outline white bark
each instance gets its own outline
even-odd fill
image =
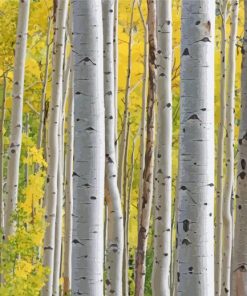
[[[238,23],[238,10],[239,4],[237,0],[231,0],[231,29],[229,49],[228,65],[227,86],[226,109],[226,175],[224,189],[223,214],[223,251],[222,274],[222,282],[221,295],[229,295],[231,289],[230,285],[231,279],[231,265],[232,243],[233,236],[232,221],[232,200],[234,187],[234,128],[235,88],[236,59],[236,42]]]
[[[74,101],[73,80],[74,82],[73,70],[71,70],[70,77],[69,91],[68,102],[67,125],[67,132],[68,136],[67,147],[65,162],[65,223],[64,246],[64,295],[68,294],[71,290],[71,278],[72,268],[71,263],[72,257],[72,220],[73,198],[73,162],[74,140]]]
[[[107,237],[106,256],[106,269],[107,273],[106,278],[106,295],[122,295],[122,274],[123,252],[123,220],[120,196],[117,184],[117,168],[115,144],[115,120],[116,120],[114,92],[115,87],[114,82],[114,30],[114,0],[102,0],[103,14],[104,42],[104,85],[105,107],[105,152],[106,156],[105,160],[106,172],[106,182],[109,193],[106,200],[108,209]]]
[[[50,271],[47,282],[42,291],[44,296],[48,296],[52,295],[53,279],[54,272],[53,268],[54,264],[55,236],[55,229],[58,188],[58,160],[59,142],[58,137],[60,116],[62,103],[62,93],[63,87],[62,83],[63,75],[64,47],[66,22],[68,9],[68,0],[61,0],[59,4],[57,11],[55,42],[53,52],[53,61],[52,90],[52,95],[50,104],[50,108],[48,132],[48,165],[47,188],[46,213],[45,219],[48,224],[45,234],[44,243],[44,257],[43,262],[44,266],[49,267]]]
[[[193,295],[214,296],[214,170],[214,41],[215,5],[214,1],[202,0],[197,1],[191,0],[184,0],[182,10],[181,79],[181,90],[180,131],[179,182],[178,227],[178,252],[177,295],[189,296]]]
[[[220,49],[221,57],[221,67],[220,90],[220,120],[218,136],[217,167],[218,168],[217,175],[217,183],[216,188],[217,192],[216,207],[216,218],[215,241],[215,295],[221,295],[222,259],[222,250],[223,228],[223,197],[224,171],[223,167],[224,159],[224,150],[225,124],[226,108],[225,104],[226,88],[226,33],[227,11],[227,0],[223,0],[220,5],[221,13],[221,51]]]
[[[158,46],[157,50],[158,84],[157,90],[158,104],[157,144],[156,165],[154,217],[155,228],[154,233],[154,255],[152,281],[152,287],[153,295],[158,296],[166,296],[170,295],[170,283],[171,243],[171,218],[172,198],[171,194],[172,168],[172,94],[171,90],[172,72],[172,0],[157,0],[157,40]]]
[[[17,32],[15,53],[13,86],[11,119],[10,136],[9,158],[8,162],[7,183],[7,196],[5,224],[6,237],[14,232],[14,223],[11,222],[11,216],[16,208],[18,196],[18,187],[19,169],[21,148],[22,136],[22,128],[23,122],[22,118],[23,108],[24,83],[26,51],[27,43],[28,25],[30,5],[30,0],[19,0],[19,6]]]
[[[104,110],[103,65],[103,37],[102,10],[101,1],[97,0],[88,0],[84,1],[76,0],[73,3],[73,33],[74,71],[75,111],[74,172],[73,229],[72,252],[72,294],[76,295],[103,296],[103,254],[104,198],[105,154]]]
[[[118,20],[119,2],[118,0],[114,0],[114,91],[115,111],[115,141],[116,159],[117,164],[118,162],[118,115]]]
[[[244,1],[245,9],[245,26],[242,53],[243,57],[242,64],[242,68],[241,87],[242,91],[241,96],[241,115],[239,139],[239,154],[238,165],[237,182],[236,205],[236,217],[235,232],[233,252],[233,263],[232,267],[233,273],[233,277],[232,296],[247,296],[247,217],[246,213],[247,207],[247,178],[246,174],[247,154],[247,55],[247,0]]]

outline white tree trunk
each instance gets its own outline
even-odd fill
[[[154,153],[154,148],[155,132],[154,128],[155,122],[155,114],[156,68],[156,54],[157,50],[156,37],[156,5],[155,1],[147,0],[148,14],[147,20],[148,28],[149,56],[149,82],[148,87],[147,110],[147,131],[145,155],[145,166],[143,174],[143,191],[141,205],[140,225],[138,231],[138,240],[136,256],[135,296],[140,296],[144,295],[145,278],[146,268],[146,253],[149,229],[151,209],[152,208],[153,186]]]
[[[223,167],[224,159],[224,149],[225,127],[226,105],[225,106],[226,88],[226,33],[227,11],[227,0],[223,0],[220,4],[221,14],[221,52],[220,50],[221,56],[220,58],[221,62],[221,67],[220,90],[220,120],[218,136],[217,167],[218,168],[217,175],[217,183],[216,188],[217,192],[216,207],[217,212],[216,213],[215,244],[215,294],[220,296],[221,292],[222,256],[223,223],[223,197],[224,171]]]
[[[22,127],[23,119],[22,121],[23,106],[24,84],[26,51],[27,43],[28,25],[30,5],[30,0],[19,0],[19,6],[17,32],[15,52],[14,71],[13,85],[11,118],[10,137],[9,158],[8,162],[7,183],[7,196],[5,224],[5,232],[7,237],[14,232],[14,225],[11,221],[11,216],[16,208],[18,196],[18,187],[19,169],[21,148],[22,136]]]
[[[239,3],[235,0],[231,0],[231,29],[229,49],[227,84],[226,111],[226,175],[224,189],[223,214],[223,251],[222,274],[222,282],[221,295],[229,295],[230,291],[231,279],[231,265],[232,243],[233,235],[232,222],[232,202],[234,187],[234,132],[235,92],[235,84],[236,62],[236,42],[238,23],[238,11]]]
[[[193,295],[202,296],[214,296],[214,170],[214,40],[215,6],[214,1],[202,0],[197,1],[191,0],[184,0],[182,8],[181,78],[180,148],[179,165],[179,196],[177,228],[178,234],[178,252],[177,295],[189,296]]]
[[[170,296],[170,283],[171,243],[171,218],[172,198],[171,194],[172,168],[172,94],[171,90],[172,68],[172,0],[157,0],[157,41],[158,45],[157,49],[158,85],[157,89],[158,105],[157,147],[156,160],[156,167],[154,217],[155,228],[154,233],[154,255],[152,281],[152,287],[153,295],[158,296]]]
[[[59,148],[58,155],[59,159],[58,168],[58,180],[57,209],[56,217],[55,236],[55,243],[54,264],[53,289],[53,295],[59,295],[59,284],[61,265],[62,238],[63,205],[64,201],[64,121],[65,107],[67,96],[68,87],[70,71],[71,64],[70,61],[70,57],[69,55],[65,68],[63,75],[63,89],[62,102],[60,107],[59,122],[58,134]]]
[[[63,84],[62,86],[63,74],[64,48],[66,21],[68,9],[68,0],[60,0],[57,12],[56,27],[55,42],[53,52],[53,56],[54,66],[52,80],[52,94],[50,106],[48,133],[48,165],[47,188],[46,213],[45,219],[48,224],[45,234],[44,243],[44,257],[43,262],[44,266],[49,267],[50,271],[47,282],[42,291],[44,296],[48,296],[52,295],[53,279],[54,269],[53,271],[54,264],[55,232],[56,213],[58,188],[57,184],[58,176],[58,159],[59,143],[58,138],[60,115],[60,111],[62,104],[62,96]]]
[[[243,57],[242,64],[241,90],[242,88],[241,109],[241,115],[239,139],[239,152],[238,167],[237,182],[236,205],[236,210],[237,212],[236,217],[235,232],[233,252],[233,264],[232,268],[233,272],[233,277],[232,296],[247,296],[247,217],[246,213],[247,207],[247,177],[246,173],[247,167],[246,168],[247,160],[247,55],[247,0],[244,1],[245,9],[245,26],[242,53]]]
[[[103,37],[102,8],[100,0],[84,0],[86,1],[75,0],[73,3],[73,40],[74,64],[75,118],[74,172],[73,229],[72,252],[72,295],[78,295],[103,296],[103,253],[104,199],[105,154],[105,141],[104,122],[105,116],[104,112],[103,61]]]
[[[72,268],[71,263],[72,257],[72,220],[73,198],[73,168],[74,134],[74,96],[73,83],[74,79],[73,70],[72,68],[70,75],[69,93],[68,102],[67,125],[67,135],[68,133],[67,148],[65,162],[65,223],[64,246],[64,295],[68,294],[71,290],[71,278]]]
[[[117,169],[115,143],[115,107],[115,101],[114,97],[115,93],[114,78],[114,45],[113,41],[114,37],[114,0],[102,0],[103,8],[104,45],[104,84],[105,106],[105,149],[106,157],[105,161],[106,171],[106,182],[109,193],[106,200],[108,209],[107,237],[106,256],[106,269],[107,273],[106,280],[106,295],[122,295],[122,274],[123,252],[123,220],[120,196],[117,184]]]

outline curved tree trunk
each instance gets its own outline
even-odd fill
[[[152,287],[153,295],[158,296],[170,296],[170,283],[171,243],[171,218],[172,198],[171,194],[172,168],[172,94],[171,90],[172,68],[172,0],[157,0],[157,35],[158,49],[157,47],[158,87],[157,93],[158,101],[158,115],[157,138],[156,172],[155,183],[156,181],[154,212],[154,221],[155,225],[154,236],[154,255],[152,281]]]
[[[147,103],[147,137],[146,141],[145,164],[143,175],[143,190],[141,207],[140,224],[138,231],[138,240],[136,256],[136,266],[135,289],[135,295],[140,296],[144,295],[145,276],[146,268],[145,264],[146,262],[146,253],[151,211],[153,191],[153,179],[154,157],[154,142],[155,134],[154,130],[155,106],[156,61],[156,52],[157,48],[156,39],[156,5],[155,1],[149,0],[147,1],[148,11],[148,17],[147,22],[148,26],[149,56],[149,81]]]
[[[222,15],[221,18],[221,67],[220,90],[220,120],[218,136],[218,148],[217,167],[218,169],[217,174],[216,195],[217,193],[216,206],[216,218],[215,241],[215,294],[220,296],[221,292],[221,285],[222,263],[222,250],[223,228],[223,197],[224,171],[223,167],[224,159],[224,144],[225,128],[226,104],[225,100],[226,94],[226,33],[227,11],[227,0],[225,0],[221,3],[220,7]]]
[[[18,196],[19,170],[22,136],[22,126],[23,122],[22,118],[23,108],[24,82],[24,78],[27,41],[28,27],[30,4],[30,0],[19,0],[19,6],[17,32],[15,53],[13,86],[11,118],[10,137],[9,157],[8,161],[7,184],[7,199],[5,217],[5,233],[7,237],[14,232],[14,223],[11,222],[11,215],[15,212]]]
[[[179,196],[177,228],[178,232],[178,252],[177,295],[189,296],[193,295],[208,296],[214,295],[214,176],[214,39],[215,5],[214,1],[202,0],[198,1],[190,0],[184,0],[182,8],[182,36],[181,59],[181,94],[180,127],[179,186]]]
[[[44,296],[48,296],[52,295],[53,280],[54,272],[54,260],[55,238],[55,229],[58,186],[58,159],[59,143],[58,138],[60,115],[60,111],[62,104],[62,96],[63,84],[62,86],[63,74],[64,48],[65,32],[68,7],[68,0],[62,0],[59,4],[57,11],[55,42],[53,52],[53,61],[54,66],[52,78],[52,94],[50,108],[48,134],[48,165],[47,188],[46,213],[45,219],[48,224],[45,234],[44,243],[44,257],[43,262],[44,266],[49,267],[50,271],[47,282],[42,291]]]
[[[97,0],[75,0],[73,3],[73,30],[74,74],[75,108],[74,172],[73,185],[74,189],[73,212],[72,267],[72,295],[78,295],[103,296],[103,264],[104,258],[103,253],[104,199],[105,155],[104,91],[103,82],[103,37],[102,10],[101,1]]]
[[[114,0],[103,0],[103,17],[104,39],[104,84],[105,106],[105,149],[106,157],[105,161],[106,171],[106,180],[108,192],[107,202],[108,212],[107,235],[106,258],[106,268],[107,272],[106,281],[106,295],[122,295],[122,274],[123,252],[123,220],[120,196],[117,184],[117,168],[115,144],[115,118],[114,79],[114,45],[113,41],[114,37]]]
[[[234,186],[234,131],[235,89],[236,58],[236,42],[238,23],[238,9],[239,5],[238,1],[232,0],[231,5],[231,29],[229,49],[229,55],[228,62],[229,64],[227,80],[226,114],[226,175],[224,189],[223,214],[223,251],[222,274],[222,282],[221,295],[229,295],[230,291],[231,279],[231,266],[232,244],[233,235],[232,222],[232,202]]]

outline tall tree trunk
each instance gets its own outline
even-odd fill
[[[48,134],[48,165],[47,188],[46,213],[45,219],[48,224],[45,232],[44,245],[44,257],[43,262],[44,266],[49,267],[50,271],[47,282],[42,291],[44,296],[48,296],[52,295],[53,280],[54,270],[53,271],[54,263],[55,237],[55,231],[56,213],[58,188],[57,184],[58,176],[58,159],[59,143],[58,138],[60,115],[60,111],[62,104],[62,96],[63,84],[62,86],[63,74],[64,48],[65,32],[68,8],[68,0],[61,0],[59,4],[57,11],[56,27],[55,42],[53,50],[53,63],[52,86],[52,95],[50,104],[50,108]]]
[[[74,140],[74,97],[73,82],[74,80],[73,69],[71,69],[70,78],[69,91],[68,102],[67,125],[67,132],[68,136],[67,147],[65,162],[65,223],[64,246],[64,295],[69,295],[71,288],[71,274],[72,268],[71,263],[72,257],[72,220],[73,198],[73,162]]]
[[[232,202],[234,186],[234,123],[235,101],[234,103],[235,95],[235,84],[236,62],[236,42],[238,23],[238,12],[239,2],[235,0],[231,0],[231,29],[229,49],[229,54],[228,63],[229,63],[227,79],[227,86],[226,109],[226,175],[224,189],[223,214],[223,251],[222,274],[222,282],[221,295],[229,295],[230,291],[231,273],[231,265],[232,243],[233,236],[232,223]]]
[[[72,294],[79,295],[85,294],[95,296],[103,296],[103,250],[104,198],[105,156],[104,90],[103,83],[103,35],[102,12],[101,0],[88,0],[84,1],[76,0],[73,3],[73,45],[74,59],[75,115],[74,178],[73,232],[72,249]]]
[[[19,6],[17,32],[15,53],[13,86],[11,118],[10,137],[10,141],[7,180],[7,198],[5,218],[5,232],[7,236],[14,232],[14,223],[11,222],[11,216],[16,208],[18,193],[18,187],[19,169],[21,148],[22,136],[22,127],[23,119],[22,121],[24,86],[24,79],[26,52],[27,43],[28,25],[30,4],[30,0],[19,0]]]
[[[131,76],[132,58],[132,54],[133,32],[134,10],[134,8],[137,0],[133,0],[132,2],[131,9],[130,26],[129,31],[128,52],[127,78],[126,81],[125,91],[124,108],[123,129],[121,137],[121,141],[119,147],[119,155],[121,155],[121,160],[119,161],[118,172],[118,186],[120,194],[120,198],[122,195],[123,180],[124,160],[125,156],[124,154],[126,150],[127,135],[127,131],[129,120],[129,99],[131,83]]]
[[[214,295],[214,180],[214,43],[215,5],[214,1],[202,0],[198,1],[184,0],[182,8],[181,78],[180,142],[179,167],[179,196],[177,228],[178,232],[178,252],[177,295],[189,296],[193,295],[208,296]]]
[[[140,167],[139,182],[138,203],[138,229],[140,225],[140,219],[142,203],[143,181],[143,172],[145,164],[145,152],[146,130],[146,115],[147,93],[148,71],[148,30],[141,6],[141,2],[139,0],[138,5],[138,7],[141,18],[144,31],[144,56],[143,60],[144,68],[143,78],[142,93],[142,115],[141,119],[140,138]]]
[[[106,257],[106,268],[107,272],[106,285],[106,295],[122,295],[122,274],[123,252],[123,220],[120,195],[117,184],[117,168],[115,144],[115,103],[114,66],[114,4],[114,0],[103,0],[103,17],[104,39],[104,85],[105,107],[105,149],[106,157],[105,161],[106,171],[106,180],[108,192],[107,204],[108,210],[107,236]]]
[[[7,73],[4,73],[3,78],[3,93],[1,110],[0,129],[0,228],[3,234],[5,233],[4,228],[4,206],[3,191],[4,179],[3,181],[4,175],[4,131],[5,111],[5,106],[7,94]]]
[[[172,0],[157,0],[157,31],[158,53],[157,57],[158,77],[158,88],[157,92],[158,102],[158,116],[157,137],[156,174],[155,181],[156,183],[154,213],[154,221],[155,225],[154,236],[154,255],[153,268],[152,287],[153,295],[162,296],[166,296],[170,295],[170,283],[171,243],[171,216],[172,198],[171,194],[172,170],[172,96],[171,88],[172,68]]]
[[[241,118],[240,122],[239,145],[239,152],[237,182],[236,207],[237,214],[236,215],[235,234],[234,241],[233,264],[232,268],[233,272],[233,279],[232,296],[247,296],[247,218],[246,214],[247,206],[247,177],[246,173],[247,167],[246,168],[247,160],[247,0],[244,1],[245,9],[245,26],[242,52],[243,58],[242,63],[241,92]]]
[[[62,102],[60,107],[59,122],[58,134],[59,148],[58,155],[59,159],[58,168],[58,178],[57,185],[58,183],[57,206],[56,220],[55,233],[55,242],[54,265],[53,288],[53,295],[59,295],[59,283],[61,266],[62,242],[62,228],[63,214],[64,192],[64,123],[65,105],[66,103],[70,71],[71,66],[70,59],[70,55],[66,64],[66,56],[64,60],[64,64],[63,83],[63,87]]]
[[[114,0],[114,40],[113,38],[114,46],[114,88],[115,116],[115,143],[116,157],[116,161],[118,165],[118,163],[118,116],[118,20],[119,6],[119,2],[118,0]]]
[[[155,1],[147,0],[148,14],[147,24],[148,24],[149,57],[149,79],[147,103],[147,137],[146,141],[145,164],[143,175],[143,186],[142,203],[140,221],[140,226],[138,230],[138,241],[136,257],[136,262],[135,295],[140,296],[144,295],[145,275],[146,269],[145,265],[146,259],[146,253],[151,211],[153,191],[153,178],[154,156],[154,141],[155,135],[154,128],[155,106],[155,93],[156,71],[156,53],[157,49],[156,38],[156,5]]]
[[[129,140],[130,124],[128,121],[127,129],[126,142],[124,154],[124,158],[123,165],[124,163],[123,172],[123,199],[124,221],[124,240],[123,261],[123,294],[124,296],[128,296],[129,294],[129,279],[128,275],[129,267],[129,244],[128,246],[129,238],[129,234],[128,213],[128,198],[127,193],[128,187],[127,189],[128,183],[128,156]]]
[[[217,192],[216,207],[216,218],[215,241],[215,294],[220,296],[221,292],[221,285],[222,263],[222,249],[223,227],[223,193],[224,171],[223,167],[224,159],[224,139],[226,108],[225,104],[226,88],[226,33],[227,11],[227,0],[223,0],[220,6],[221,12],[221,67],[220,90],[220,120],[218,136],[218,146],[217,169],[218,167],[217,176],[217,183],[216,188]]]

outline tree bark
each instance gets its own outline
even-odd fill
[[[121,141],[119,147],[119,155],[121,155],[121,160],[119,161],[118,172],[118,186],[120,194],[120,196],[122,196],[123,178],[124,162],[123,161],[125,157],[124,153],[125,153],[126,149],[127,135],[127,131],[129,119],[129,99],[131,84],[131,76],[132,58],[132,54],[133,32],[134,10],[134,8],[137,0],[133,0],[132,2],[131,9],[130,26],[129,31],[128,54],[127,76],[126,83],[125,91],[124,108],[123,129],[123,131],[121,137]]]
[[[45,232],[44,245],[44,253],[43,264],[50,269],[47,283],[43,288],[42,293],[44,296],[48,296],[52,295],[53,280],[54,272],[54,261],[55,239],[56,209],[57,205],[58,186],[58,160],[59,142],[58,138],[60,115],[60,111],[62,104],[62,96],[63,84],[62,86],[63,74],[64,48],[66,21],[68,9],[68,0],[61,0],[59,4],[57,11],[56,27],[55,42],[53,50],[53,62],[52,85],[52,95],[50,104],[48,134],[48,164],[47,185],[46,214],[45,218],[48,225]]]
[[[73,198],[73,162],[74,140],[74,96],[73,83],[74,79],[73,74],[73,69],[71,69],[70,77],[69,90],[68,102],[67,125],[67,130],[68,138],[66,155],[65,162],[65,223],[64,246],[64,295],[69,295],[71,288],[71,278],[72,268],[71,264],[72,256],[72,220]]]
[[[103,252],[104,240],[103,242],[104,228],[104,188],[105,166],[105,124],[104,103],[103,40],[102,5],[101,1],[97,0],[88,0],[84,1],[76,0],[73,3],[73,38],[74,66],[75,116],[74,165],[73,181],[74,183],[73,217],[72,260],[72,295],[78,295],[103,296],[103,263],[104,259]]]
[[[158,104],[157,146],[156,163],[156,174],[155,181],[156,185],[154,211],[154,255],[152,281],[152,287],[153,295],[158,296],[166,296],[170,295],[170,281],[171,245],[171,218],[172,198],[171,194],[172,168],[172,94],[171,90],[172,72],[172,4],[171,0],[157,0],[157,38],[158,46],[157,50],[158,86],[157,90]]]
[[[234,187],[234,133],[235,93],[235,85],[236,63],[236,42],[238,23],[238,9],[239,5],[238,1],[234,0],[231,3],[231,27],[228,62],[229,63],[227,79],[226,113],[226,175],[224,187],[223,216],[223,251],[222,274],[222,282],[221,295],[229,295],[231,288],[231,263],[233,231],[232,226],[232,202]]]
[[[11,215],[15,212],[18,196],[18,186],[19,170],[22,136],[22,128],[23,122],[22,118],[23,112],[24,79],[25,73],[25,65],[27,41],[28,27],[30,4],[30,0],[19,0],[19,6],[17,32],[15,53],[13,86],[12,101],[11,123],[10,130],[10,141],[7,178],[7,199],[5,217],[5,233],[7,237],[14,232],[14,224],[11,220]]]
[[[221,292],[221,285],[222,263],[222,256],[223,222],[223,197],[224,171],[223,167],[224,159],[224,147],[225,125],[226,107],[225,103],[226,91],[226,33],[227,11],[227,0],[223,0],[220,6],[221,12],[221,67],[220,90],[220,120],[218,136],[218,149],[217,166],[218,170],[217,175],[217,183],[216,188],[217,192],[216,207],[216,218],[215,241],[215,294],[220,296]]]
[[[147,137],[146,141],[145,164],[143,175],[143,186],[142,203],[140,221],[140,226],[138,230],[138,240],[136,258],[136,267],[135,290],[135,295],[138,296],[144,295],[144,291],[146,267],[145,268],[147,243],[149,230],[150,219],[153,191],[153,178],[154,156],[154,145],[155,131],[154,133],[155,104],[156,60],[156,53],[157,49],[156,38],[156,5],[155,1],[147,0],[148,14],[147,22],[148,28],[149,56],[149,82],[148,86],[147,109]]]
[[[106,258],[106,268],[107,272],[106,281],[106,295],[122,295],[122,274],[123,252],[123,220],[120,195],[117,184],[117,168],[115,144],[115,122],[116,118],[115,107],[114,63],[114,0],[103,0],[103,11],[104,45],[104,83],[105,117],[105,149],[106,159],[105,157],[106,180],[108,192],[107,199],[108,214],[107,233]]]
[[[208,296],[214,295],[214,179],[214,43],[215,5],[214,1],[202,0],[198,1],[184,0],[182,8],[182,33],[181,56],[181,95],[180,122],[179,185],[179,195],[177,229],[178,233],[178,250],[177,295],[189,296],[193,295]]]

